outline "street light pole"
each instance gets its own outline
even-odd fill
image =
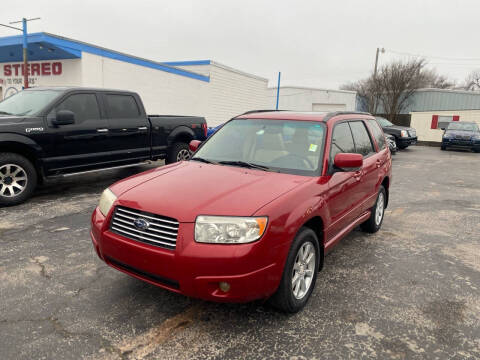
[[[276,102],[276,110],[278,110],[279,104],[280,85],[281,73],[280,71],[278,74],[278,77],[277,89]]]
[[[28,78],[29,74],[28,65],[28,43],[27,22],[40,19],[40,17],[34,18],[28,19],[24,18],[19,21],[10,22],[10,24],[22,23],[22,29],[15,27],[7,25],[1,24],[0,25],[5,27],[17,30],[22,31],[23,35],[22,47],[23,53],[23,67],[24,85],[24,89],[28,88]]]
[[[29,76],[28,65],[28,48],[27,27],[27,19],[23,17],[22,21],[23,29],[23,56],[24,72],[23,70],[24,78],[24,89],[26,89],[29,87],[28,74]],[[378,57],[378,52],[377,55]]]
[[[377,48],[376,51],[375,64],[374,68],[374,72],[373,77],[375,87],[376,85],[377,71],[379,54],[380,52],[385,53],[385,49],[383,48]],[[373,110],[375,116],[377,111],[376,106],[377,108],[377,103],[376,94],[374,94],[374,103]]]

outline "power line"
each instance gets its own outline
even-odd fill
[[[436,56],[417,54],[406,52],[397,51],[389,49],[385,49],[387,51],[394,54],[410,56],[428,58],[443,60],[454,61],[480,61],[480,58],[456,58],[452,57]]]

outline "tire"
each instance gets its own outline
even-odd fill
[[[297,312],[303,308],[308,301],[315,286],[318,273],[319,261],[319,244],[318,239],[314,231],[310,228],[302,227],[293,241],[285,264],[281,281],[276,293],[270,299],[270,303],[276,308],[284,312],[291,313]],[[307,258],[302,261],[302,255],[305,249],[307,252]],[[304,279],[292,284],[292,283],[296,274],[298,279]],[[310,258],[309,254],[313,254],[313,259]],[[301,265],[298,263],[307,263]],[[298,275],[301,271],[302,275]],[[305,285],[303,288],[301,284]]]
[[[375,203],[371,210],[371,214],[368,220],[361,224],[361,227],[364,232],[372,233],[376,233],[380,229],[383,222],[385,206],[387,197],[385,188],[381,184],[379,191],[376,202]],[[381,215],[377,214],[377,211],[380,211],[379,207],[381,207]]]
[[[480,149],[474,149],[472,150],[476,153],[480,153]]]
[[[446,146],[443,146],[443,145],[439,148],[443,151],[447,150],[446,149]]]
[[[175,142],[171,147],[167,155],[166,161],[166,164],[169,164],[184,160],[189,160],[191,156],[191,155],[188,144],[183,142]]]
[[[36,187],[38,178],[37,173],[32,163],[26,158],[18,154],[12,153],[0,153],[0,206],[10,206],[19,204],[27,200],[32,194]]]

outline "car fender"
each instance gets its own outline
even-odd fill
[[[184,125],[181,125],[177,127],[168,135],[167,141],[169,146],[174,143],[176,139],[180,138],[185,139],[190,139],[186,141],[189,142],[190,140],[195,138],[195,135],[192,129]]]
[[[38,158],[42,156],[43,150],[40,145],[30,138],[29,137],[13,133],[0,133],[0,152],[2,147],[3,146],[8,145],[19,145],[25,148],[29,149],[30,152]]]

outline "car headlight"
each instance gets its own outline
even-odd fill
[[[405,130],[401,130],[401,137],[408,137],[408,132]]]
[[[195,223],[195,241],[202,243],[235,244],[249,243],[258,240],[264,233],[267,225],[268,219],[267,217],[239,217],[217,216],[198,216]]]
[[[101,196],[99,204],[99,209],[101,213],[105,216],[107,216],[113,204],[117,199],[116,195],[108,188],[106,189],[105,189]]]

